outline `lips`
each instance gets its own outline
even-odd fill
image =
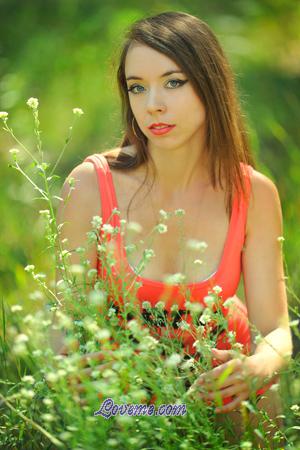
[[[150,131],[152,134],[157,136],[164,135],[172,131],[175,127],[175,125],[168,125],[160,128],[156,127],[154,127],[150,128]]]
[[[174,125],[166,123],[154,123],[152,124],[147,128],[152,129],[162,129],[167,127],[171,127],[174,126]]]

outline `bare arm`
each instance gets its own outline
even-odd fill
[[[251,352],[261,356],[265,363],[269,365],[271,373],[281,368],[283,361],[279,355],[287,355],[292,353],[292,342],[289,324],[288,306],[284,274],[281,244],[278,238],[283,234],[282,216],[280,200],[276,186],[270,179],[255,170],[252,177],[253,196],[251,199],[248,212],[248,226],[245,250],[243,254],[243,271],[246,302],[250,323],[254,325],[266,340],[256,346],[253,340],[253,336],[256,332],[251,332]],[[272,350],[273,346],[277,351]]]
[[[89,269],[97,267],[97,255],[96,244],[87,244],[87,232],[91,231],[92,226],[91,222],[94,215],[101,216],[101,202],[96,173],[92,163],[88,162],[84,162],[73,169],[66,179],[62,188],[60,196],[64,200],[59,205],[57,212],[57,225],[63,224],[61,229],[59,238],[63,249],[70,251],[70,256],[68,262],[69,265],[80,264],[80,255],[74,251],[80,246],[86,249],[85,258],[90,261]],[[56,350],[61,349],[62,344],[63,334],[54,332],[53,335],[53,345]],[[56,272],[56,283],[63,278],[61,272],[57,267]],[[72,191],[69,181],[72,177],[75,181],[75,185]],[[56,286],[56,295],[62,300],[59,293],[60,289]],[[87,292],[91,289],[87,285]]]

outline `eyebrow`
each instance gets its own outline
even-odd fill
[[[170,70],[162,74],[160,78],[162,78],[175,73],[183,73],[183,71],[181,70]],[[130,76],[126,78],[127,81],[132,80],[142,80],[143,78],[136,76]]]

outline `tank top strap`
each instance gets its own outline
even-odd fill
[[[112,215],[113,209],[117,207],[117,202],[114,189],[112,175],[108,163],[106,159],[103,155],[99,154],[94,154],[85,158],[84,162],[92,162],[94,166],[96,171],[101,201],[102,211],[101,218],[102,216],[103,223],[110,223],[113,227],[118,226],[117,220],[118,216],[116,214]]]

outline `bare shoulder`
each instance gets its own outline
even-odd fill
[[[62,187],[61,196],[64,201],[64,205],[60,204],[58,214],[62,208],[69,206],[70,209],[72,206],[78,210],[81,214],[89,216],[95,215],[99,215],[101,210],[101,201],[98,183],[97,176],[94,166],[91,162],[83,162],[74,167],[67,177]]]
[[[271,198],[279,198],[278,190],[274,182],[270,178],[258,171],[253,169],[251,177],[251,181],[252,191],[253,196],[256,201],[264,201]]]
[[[264,221],[281,221],[282,219],[281,205],[279,193],[276,185],[270,178],[258,171],[253,169],[251,176],[251,187],[252,193],[249,203],[247,225],[247,235],[253,227],[259,224],[262,225]]]

